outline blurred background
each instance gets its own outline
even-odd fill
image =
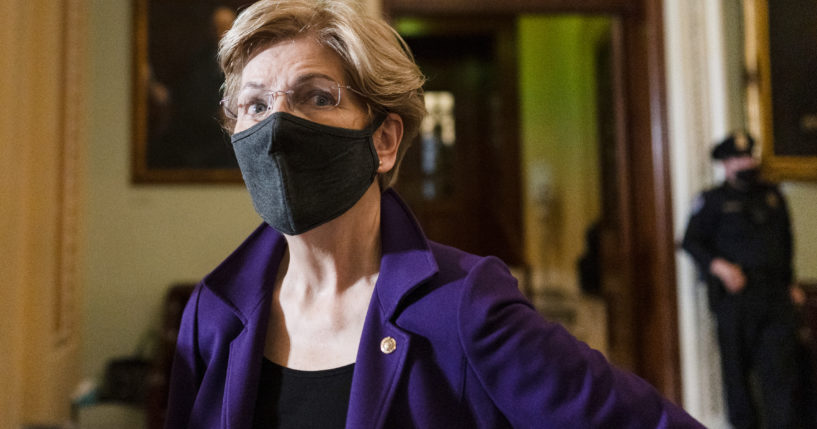
[[[695,193],[721,179],[709,160],[710,145],[734,129],[749,128],[763,145],[764,174],[781,184],[790,205],[795,241],[795,272],[808,292],[817,280],[817,153],[805,153],[793,164],[778,163],[770,142],[782,135],[771,125],[768,66],[768,11],[763,0],[523,0],[503,2],[464,0],[365,0],[371,13],[385,14],[407,41],[428,79],[426,101],[430,114],[403,164],[396,189],[408,201],[430,238],[482,255],[496,254],[511,267],[523,290],[545,317],[558,321],[618,365],[639,374],[709,427],[726,427],[712,321],[690,259],[677,248]],[[191,286],[209,272],[261,222],[234,167],[226,138],[214,125],[220,75],[210,62],[219,25],[246,1],[184,0],[4,0],[0,6],[0,252],[0,279],[0,428],[64,427],[154,428],[161,424],[165,381],[179,313]],[[809,296],[802,332],[809,334],[808,317],[814,317],[817,297]],[[802,9],[805,24],[817,28],[814,1]],[[801,120],[806,138],[815,137],[808,110]],[[796,46],[814,47],[806,31]]]

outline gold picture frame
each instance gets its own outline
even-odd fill
[[[799,0],[780,2],[768,0],[743,0],[744,22],[744,45],[746,76],[746,108],[748,128],[759,142],[763,176],[774,181],[799,180],[817,180],[817,85],[807,83],[817,72],[817,57],[813,50],[817,43],[817,22],[807,22],[817,16],[817,0]]]
[[[230,144],[229,136],[219,125],[220,109],[218,105],[223,78],[216,60],[217,43],[220,35],[231,25],[237,11],[248,4],[248,0],[132,0],[134,23],[133,54],[133,105],[132,182],[137,183],[240,183],[242,178]]]

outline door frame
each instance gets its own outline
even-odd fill
[[[383,0],[384,15],[443,16],[516,15],[526,13],[569,13],[610,15],[620,22],[622,55],[619,64],[622,95],[619,106],[624,112],[619,128],[619,164],[625,167],[617,185],[622,205],[622,252],[629,263],[625,270],[629,274],[619,296],[624,298],[610,312],[617,322],[611,335],[623,338],[623,348],[615,351],[613,360],[643,377],[673,402],[682,403],[673,231],[663,36],[662,7],[660,2],[648,0],[587,0],[580,2],[565,0],[518,0],[498,2],[494,0]]]

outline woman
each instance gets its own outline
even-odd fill
[[[500,260],[474,256],[427,240],[407,208],[390,188],[407,145],[416,135],[425,111],[422,93],[423,78],[401,38],[382,20],[369,18],[349,4],[339,1],[261,0],[242,12],[221,42],[219,56],[226,77],[223,107],[237,157],[255,208],[265,221],[239,248],[201,282],[187,305],[179,335],[171,385],[168,428],[335,427],[361,428],[640,427],[701,427],[641,379],[615,368],[559,326],[544,321],[519,292],[514,279]]]

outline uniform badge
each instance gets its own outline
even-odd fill
[[[776,209],[779,205],[780,204],[780,200],[778,196],[773,192],[768,192],[766,196],[766,202],[769,207],[774,208]]]
[[[705,199],[703,195],[698,195],[694,200],[692,203],[691,208],[691,214],[694,215],[698,213],[703,207],[705,203]]]

